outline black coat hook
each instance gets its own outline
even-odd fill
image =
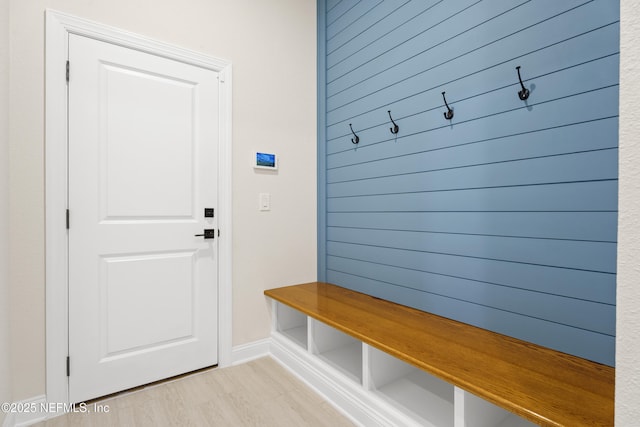
[[[358,134],[357,136],[353,130],[352,125],[353,124],[349,124],[350,128],[351,128],[351,132],[352,132],[355,138],[352,138],[351,140],[353,144],[357,144],[359,143],[359,139]]]
[[[390,128],[391,133],[393,134],[397,134],[399,131],[399,126],[396,124],[391,115],[390,110],[388,112],[390,119],[391,120],[393,124],[393,128]]]
[[[453,110],[449,107],[445,97],[445,93],[443,90],[442,94],[444,101],[448,111],[444,113],[443,112],[445,119],[450,120],[453,118],[454,114]]]
[[[521,66],[517,66],[516,69],[518,73],[519,82],[520,82],[522,89],[518,93],[520,100],[527,100],[530,94],[530,91],[526,88],[525,87],[521,78],[520,70]]]

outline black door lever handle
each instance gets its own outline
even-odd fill
[[[197,234],[193,236],[200,237],[204,237],[204,239],[211,239],[215,238],[215,229],[204,229],[204,233],[202,234]]]

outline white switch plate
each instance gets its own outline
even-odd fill
[[[262,211],[269,211],[270,209],[270,197],[271,199],[270,193],[260,193],[259,196],[259,210]]]

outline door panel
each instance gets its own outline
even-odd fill
[[[210,228],[217,228],[217,218],[204,218],[204,208],[217,208],[218,77],[216,72],[154,55],[70,34],[69,47],[71,74],[69,85],[69,350],[71,374],[69,379],[70,401],[78,402],[216,364],[218,323],[217,240],[194,236]]]
[[[100,288],[100,325],[104,358],[108,358],[128,352],[153,350],[158,347],[193,339],[195,318],[194,295],[194,252],[153,254],[127,256],[103,257]],[[137,302],[146,300],[152,294],[155,303],[146,305],[142,311]]]
[[[194,156],[194,112],[197,83],[184,81],[166,76],[161,77],[147,71],[130,69],[114,65],[102,65],[101,70],[102,92],[100,97],[101,121],[108,132],[100,142],[102,153],[102,206],[105,210],[105,219],[120,218],[136,218],[173,217],[194,218],[194,184],[192,175]]]

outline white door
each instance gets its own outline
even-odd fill
[[[218,283],[217,236],[195,236],[206,229],[217,230],[218,126],[218,73],[181,62],[76,35],[69,35],[70,80],[69,85],[69,343],[69,396],[71,402],[79,402],[218,363]]]

